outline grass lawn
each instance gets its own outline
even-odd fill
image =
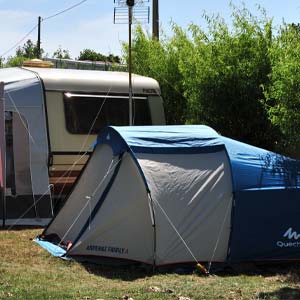
[[[186,300],[193,299],[226,299],[230,300],[247,299],[300,299],[300,265],[266,266],[261,266],[254,271],[233,272],[205,277],[199,276],[192,271],[188,274],[168,273],[154,273],[134,267],[121,268],[79,263],[71,261],[64,261],[53,257],[31,240],[42,231],[38,229],[24,230],[0,231],[0,299],[81,299],[85,300],[90,299],[150,299]]]

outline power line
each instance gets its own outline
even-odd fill
[[[83,0],[65,9],[54,14],[44,18],[43,19],[42,21],[44,21],[48,20],[57,16],[73,9],[76,7],[77,7],[85,2],[89,1],[87,0]]]
[[[39,25],[36,25],[26,34],[16,43],[10,48],[0,55],[0,57],[2,57],[6,55],[8,53],[14,49],[26,39],[38,26]]]
[[[83,0],[77,3],[52,15],[46,17],[41,20],[42,22],[50,19],[62,14],[71,10],[75,8],[88,1],[89,0]],[[38,24],[37,24],[16,43],[10,48],[4,52],[0,55],[0,58],[4,56],[14,49],[24,41],[38,26]]]

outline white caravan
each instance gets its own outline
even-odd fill
[[[0,70],[0,82],[4,82],[5,137],[6,141],[6,166],[5,196],[0,207],[0,215],[3,225],[16,224],[46,224],[52,216],[58,202],[68,193],[92,152],[97,133],[104,127],[108,125],[128,125],[129,115],[128,80],[128,73],[122,72],[114,72],[79,70],[40,68],[8,68]],[[161,125],[165,124],[163,104],[158,83],[153,79],[141,76],[133,75],[133,109],[134,125]]]

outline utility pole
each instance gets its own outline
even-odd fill
[[[128,24],[129,37],[128,42],[128,69],[129,91],[129,124],[130,126],[134,125],[133,106],[133,101],[132,76],[132,27],[133,19],[144,22],[149,23],[149,6],[143,8],[144,0],[113,0],[116,5],[114,9],[114,24]]]
[[[158,0],[151,0],[153,1],[152,6],[153,4],[152,17],[152,38],[155,39],[159,40],[159,5]]]
[[[132,42],[132,13],[133,7],[135,4],[135,0],[126,0],[126,3],[128,7],[128,18],[129,40],[128,59],[128,63],[129,83],[129,126],[132,126],[133,124],[133,108],[132,89]]]
[[[41,16],[39,16],[38,19],[38,33],[37,48],[37,58],[40,59],[41,59]]]

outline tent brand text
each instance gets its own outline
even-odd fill
[[[86,249],[89,251],[102,252],[107,252],[121,254],[128,254],[128,248],[115,247],[107,246],[92,245],[88,245]]]
[[[288,239],[291,240],[298,240],[300,238],[300,234],[298,234],[295,230],[294,232],[291,226],[283,235],[283,237]],[[291,247],[300,247],[300,241],[288,241],[290,242],[277,241],[276,245],[281,248],[286,247],[284,248]]]

